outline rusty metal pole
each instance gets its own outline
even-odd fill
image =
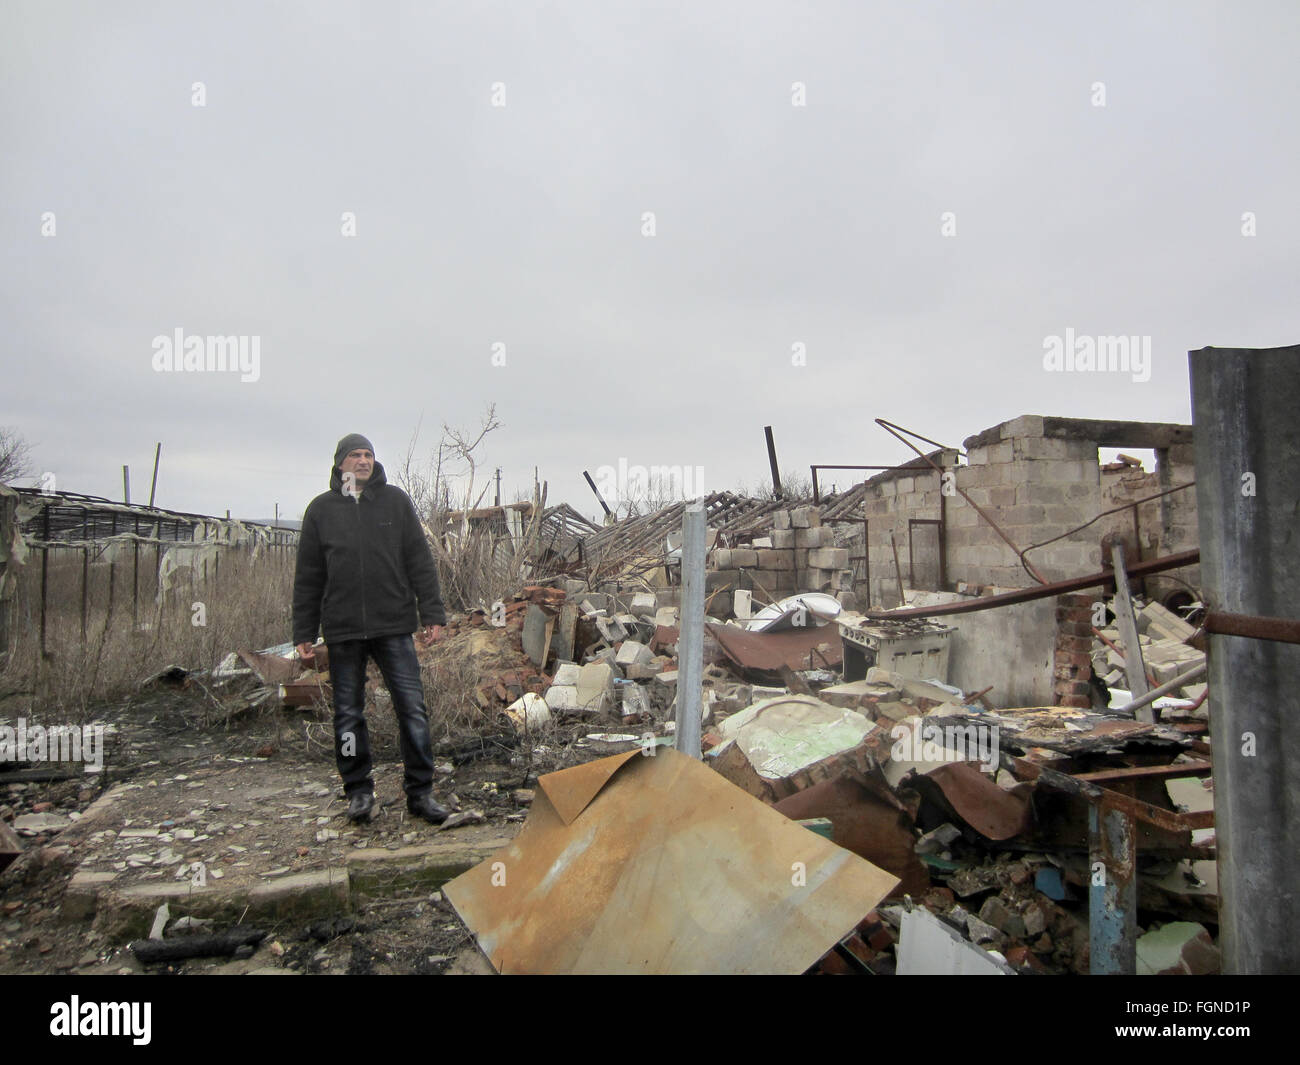
[[[1295,819],[1300,797],[1300,645],[1211,632],[1207,635],[1219,894],[1219,943],[1225,972],[1235,974],[1296,973],[1300,968],[1300,850],[1295,843]],[[1300,487],[1300,347],[1266,349],[1205,349],[1189,352],[1203,596],[1208,611],[1300,620],[1300,566],[1296,566],[1296,510]]]
[[[607,519],[611,519],[614,515],[598,490],[596,485],[589,472],[584,470],[583,475],[593,492],[601,506]]]
[[[902,578],[901,569],[894,530],[892,528],[889,534],[891,547],[893,552],[895,571],[898,588],[899,602],[899,606],[906,607],[906,602],[904,591],[904,583]]]
[[[43,546],[41,550],[41,593],[40,616],[40,656],[43,660],[47,655],[47,611],[48,567],[48,546]]]
[[[1089,803],[1090,888],[1089,898],[1090,975],[1133,975],[1136,970],[1136,926],[1137,892],[1135,824],[1132,815],[1103,801]]]
[[[81,590],[81,637],[84,642],[87,635],[88,613],[89,552],[89,546],[84,546],[83,551],[83,560]]]

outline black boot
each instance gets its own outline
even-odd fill
[[[352,823],[365,823],[371,820],[374,803],[373,793],[369,791],[358,790],[351,794],[346,818]]]
[[[442,824],[450,815],[450,811],[435,800],[431,791],[408,798],[407,809],[412,815],[422,818],[434,824]]]

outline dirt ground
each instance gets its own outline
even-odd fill
[[[103,771],[64,781],[0,784],[0,817],[10,822],[26,812],[59,815],[71,824],[24,838],[24,855],[0,875],[0,973],[392,973],[483,972],[470,936],[440,894],[418,889],[385,891],[380,897],[353,897],[352,912],[337,917],[257,926],[268,933],[250,956],[141,965],[114,929],[111,914],[67,924],[61,913],[64,892],[77,869],[113,872],[120,883],[178,882],[198,874],[224,879],[228,886],[338,865],[351,848],[403,848],[454,835],[514,834],[525,818],[537,775],[605,755],[582,747],[583,725],[552,729],[521,744],[507,722],[453,737],[434,722],[436,797],[477,822],[441,831],[407,815],[401,785],[402,769],[394,715],[386,701],[368,710],[375,769],[377,816],[369,826],[350,826],[334,759],[328,709],[265,707],[227,717],[206,690],[186,690],[156,688],[123,705],[99,708],[94,721],[112,726]],[[109,789],[125,789],[109,820],[78,830],[77,821]],[[184,905],[172,905],[171,918],[183,916]]]

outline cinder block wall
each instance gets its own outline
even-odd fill
[[[904,586],[937,589],[937,559],[921,558],[915,567],[909,566],[908,537],[909,518],[945,519],[947,588],[954,589],[959,583],[1006,588],[1028,587],[1036,583],[1015,553],[952,485],[964,490],[1020,548],[1055,540],[1026,555],[1045,580],[1054,581],[1102,569],[1101,539],[1108,531],[1126,533],[1128,542],[1134,538],[1131,510],[1104,518],[1079,532],[1056,539],[1108,509],[1194,479],[1191,446],[1179,445],[1159,450],[1157,471],[1134,474],[1101,474],[1097,442],[1045,435],[1043,416],[1027,415],[994,427],[964,441],[969,463],[958,467],[955,452],[944,452],[936,461],[953,475],[946,494],[941,474],[931,470],[891,470],[867,481],[862,505],[868,521],[869,596],[872,609],[889,608],[900,604],[890,531],[894,534]],[[1197,541],[1195,489],[1187,489],[1139,507],[1140,553],[1142,559],[1193,548]],[[854,554],[862,554],[863,530],[861,524],[840,526],[842,540]],[[1147,588],[1156,597],[1178,584],[1152,577]],[[859,586],[859,605],[864,605],[866,589]],[[1183,578],[1196,582],[1195,571]]]

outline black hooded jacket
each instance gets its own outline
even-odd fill
[[[327,643],[412,633],[421,626],[446,624],[435,563],[414,508],[405,492],[387,483],[383,466],[375,461],[371,478],[357,498],[343,493],[340,469],[331,468],[330,490],[312,499],[304,515],[297,556],[293,601],[293,643],[314,642],[319,630]]]

